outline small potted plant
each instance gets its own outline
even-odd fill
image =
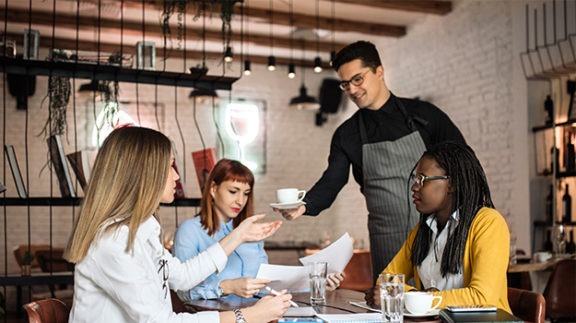
[[[26,251],[22,260],[21,271],[22,276],[29,276],[31,273],[31,264],[34,259],[34,255],[29,251]]]

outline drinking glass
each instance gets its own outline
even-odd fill
[[[326,290],[327,268],[327,262],[314,262],[307,265],[309,275],[310,287],[310,299],[311,305],[321,305],[326,303]]]
[[[561,223],[557,223],[553,228],[553,233],[555,245],[554,244],[555,249],[554,251],[556,255],[565,253],[564,248],[565,250],[566,238],[566,234],[564,225]]]
[[[379,274],[380,290],[380,298],[383,321],[386,322],[403,323],[404,299],[404,286],[405,278],[404,274]]]

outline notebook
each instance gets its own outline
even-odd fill
[[[453,323],[464,322],[468,323],[487,322],[524,322],[524,321],[505,311],[501,309],[497,309],[497,311],[489,312],[452,312],[444,309],[440,311],[440,315],[442,322],[449,323]]]

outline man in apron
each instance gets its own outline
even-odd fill
[[[465,142],[462,134],[446,114],[432,104],[422,101],[395,97],[389,90],[384,80],[384,70],[376,48],[371,42],[359,41],[346,46],[338,53],[333,61],[333,66],[340,79],[340,87],[360,109],[335,131],[332,139],[328,165],[322,176],[308,192],[304,200],[306,204],[290,210],[279,210],[285,218],[291,220],[303,215],[317,215],[331,205],[344,185],[348,182],[349,169],[351,164],[354,177],[366,199],[367,208],[369,212],[368,224],[374,281],[399,250],[406,238],[408,233],[417,223],[419,215],[410,199],[409,180],[413,168],[425,150],[438,142],[450,140]]]

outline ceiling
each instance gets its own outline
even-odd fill
[[[224,46],[219,4],[231,0],[207,1],[208,10],[200,11],[198,1],[182,10],[176,9],[167,22],[172,35],[166,38],[167,52],[163,51],[164,39],[162,30],[161,15],[164,3],[178,3],[178,1],[146,0],[34,0],[30,1],[6,0],[1,5],[0,20],[8,38],[15,39],[21,49],[23,30],[29,28],[40,31],[40,46],[74,50],[78,48],[83,55],[120,52],[134,55],[136,42],[143,40],[156,42],[156,56],[184,57],[188,60],[201,61],[203,57],[208,61],[222,61]],[[291,61],[299,65],[311,66],[314,56],[320,56],[326,66],[331,51],[337,50],[348,43],[361,39],[375,41],[383,37],[400,38],[410,32],[412,26],[432,15],[444,15],[452,11],[452,1],[427,0],[245,0],[235,3],[231,24],[232,35],[230,43],[236,57],[249,58],[252,62],[265,64],[268,56],[274,55],[279,65],[287,64]]]

